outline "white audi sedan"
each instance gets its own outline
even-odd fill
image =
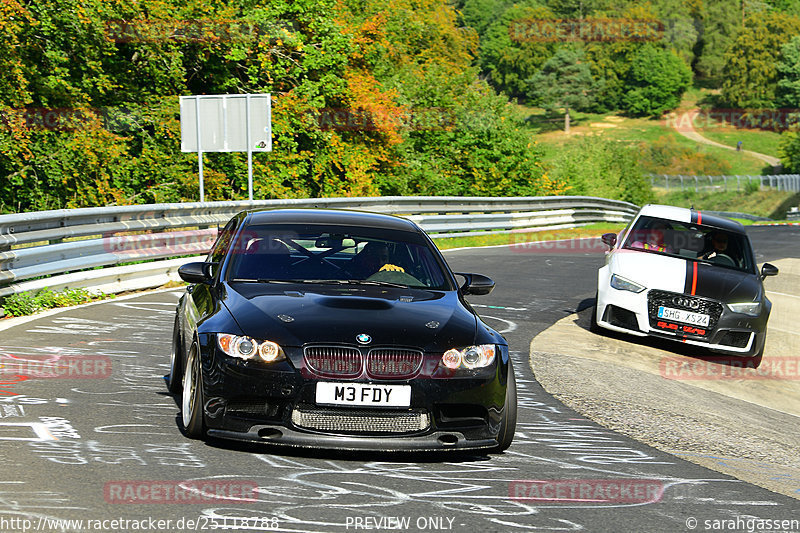
[[[601,239],[609,246],[604,267],[599,269],[596,305],[592,318],[592,327],[596,332],[598,327],[639,336],[654,336],[705,347],[717,352],[760,360],[763,352],[771,303],[766,297],[762,281],[765,277],[778,274],[778,269],[767,262],[758,270],[749,238],[740,222],[690,209],[658,205],[645,205],[620,234],[606,233]]]

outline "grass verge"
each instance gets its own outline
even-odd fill
[[[598,237],[604,233],[618,232],[625,224],[607,223],[597,223],[577,228],[570,228],[540,231],[517,232],[504,234],[456,237],[433,239],[440,251],[454,248],[500,245],[508,245],[553,240],[576,239],[590,237]]]
[[[800,194],[783,191],[765,190],[752,192],[726,191],[701,191],[697,192],[693,190],[667,191],[655,189],[657,203],[682,207],[693,207],[707,210],[745,213],[777,220],[784,220],[790,207],[798,205],[800,201]]]
[[[93,292],[82,288],[68,289],[61,291],[54,291],[48,288],[35,292],[24,292],[11,295],[4,299],[1,316],[16,317],[30,315],[42,311],[55,308],[72,306],[90,302],[112,298],[117,295]]]

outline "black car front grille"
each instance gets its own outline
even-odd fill
[[[292,423],[297,427],[327,432],[342,433],[389,434],[416,433],[428,429],[430,425],[430,415],[426,412],[394,412],[367,410],[315,408],[309,407],[298,407],[292,411]]]
[[[423,355],[422,351],[404,349],[384,348],[371,349],[367,356],[366,364],[367,372],[371,378],[406,378],[414,376],[420,370],[423,360]]]
[[[361,353],[357,348],[336,346],[307,346],[304,351],[304,358],[306,366],[313,372],[319,375],[340,378],[355,378],[361,375],[362,371],[362,357]]]
[[[329,346],[307,346],[304,350],[304,358],[306,366],[313,373],[323,377],[331,377],[349,379],[360,377],[364,368],[369,377],[375,379],[406,379],[415,376],[419,371],[422,365],[424,356],[422,351],[403,348],[374,348],[361,350],[355,347]]]
[[[650,290],[648,294],[648,314],[651,327],[657,327],[656,324],[663,320],[658,317],[658,311],[661,306],[684,310],[709,316],[709,324],[701,328],[706,333],[692,335],[705,338],[715,329],[723,310],[721,302],[715,301],[679,293],[657,290]]]

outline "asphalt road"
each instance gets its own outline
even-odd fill
[[[486,273],[498,282],[490,296],[469,298],[486,320],[509,338],[519,389],[519,421],[514,445],[503,455],[407,455],[331,453],[190,440],[181,435],[176,399],[168,394],[163,378],[167,372],[172,319],[179,291],[144,294],[70,310],[0,331],[0,364],[35,366],[45,359],[71,369],[72,377],[19,379],[4,373],[0,388],[0,531],[187,531],[220,530],[321,532],[326,531],[694,531],[777,530],[781,524],[752,522],[797,519],[800,502],[679,459],[615,433],[583,418],[548,395],[532,378],[527,349],[533,337],[562,318],[592,303],[596,269],[602,264],[602,255],[568,247],[555,250],[511,249],[507,247],[452,251],[445,254],[453,270]],[[800,228],[753,229],[760,261],[800,255]]]

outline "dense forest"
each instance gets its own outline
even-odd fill
[[[5,0],[0,6],[0,153],[0,211],[11,212],[69,207],[197,200],[197,155],[180,153],[179,95],[271,92],[273,96],[273,152],[254,156],[255,195],[259,198],[438,194],[499,196],[561,194],[591,189],[579,166],[569,174],[551,172],[543,163],[536,139],[512,104],[567,110],[621,111],[634,116],[656,116],[675,107],[693,82],[719,88],[719,104],[737,108],[800,108],[800,4],[794,0],[655,0],[645,3],[623,0],[460,0],[263,0],[237,1]],[[216,153],[204,155],[206,200],[246,198],[245,155]],[[638,202],[648,195],[641,173],[623,152],[603,172],[607,196]],[[800,140],[788,131],[786,151],[796,150],[800,166]]]

